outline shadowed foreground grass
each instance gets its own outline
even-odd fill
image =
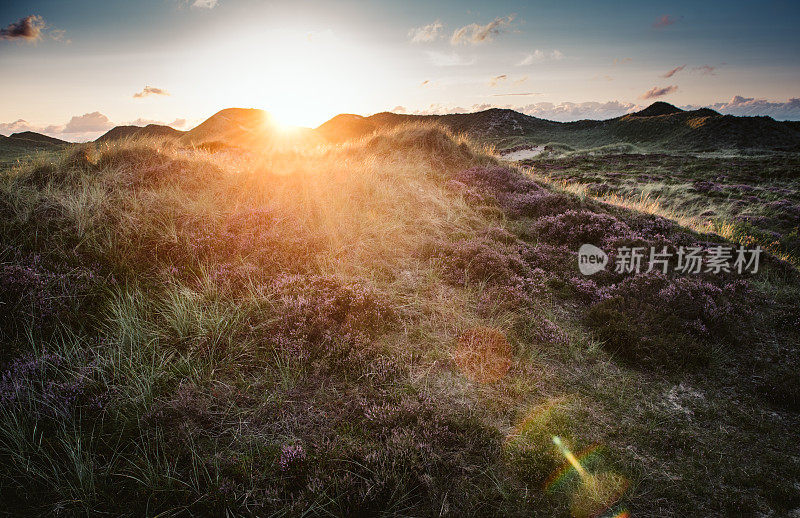
[[[258,152],[213,147],[185,148],[159,141],[122,141],[40,156],[4,170],[0,184],[1,277],[0,496],[9,514],[218,515],[504,515],[609,516],[628,510],[640,516],[785,513],[799,506],[797,352],[800,291],[796,272],[768,259],[761,275],[749,277],[600,274],[588,280],[577,273],[574,253],[583,241],[609,247],[629,243],[677,245],[709,241],[663,219],[627,211],[545,188],[516,170],[499,166],[490,153],[436,126],[403,126],[335,147],[299,147]]]

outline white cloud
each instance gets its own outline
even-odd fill
[[[191,7],[212,9],[218,5],[218,0],[194,0]]]
[[[114,127],[108,117],[97,111],[79,116],[73,116],[69,122],[64,126],[63,133],[80,133],[100,131],[104,131]]]
[[[580,103],[564,102],[557,104],[543,102],[531,104],[517,108],[523,113],[545,119],[565,122],[586,119],[593,119],[602,120],[617,117],[635,111],[639,108],[636,104],[617,101],[609,101],[607,102],[584,102]]]
[[[13,122],[7,123],[0,123],[0,134],[5,135],[9,135],[13,133],[28,131],[39,131],[40,129],[35,127],[23,119],[19,119]]]
[[[426,53],[431,64],[441,67],[463,66],[467,66],[475,64],[476,60],[474,57],[466,58],[454,52],[450,53],[445,53],[434,51],[427,51]]]
[[[791,98],[784,102],[767,100],[737,95],[727,102],[720,102],[707,106],[721,113],[725,114],[741,116],[770,116],[778,120],[800,120],[800,98]],[[696,109],[702,106],[691,105],[683,108],[686,109]]]
[[[617,101],[607,102],[584,102],[580,103],[564,102],[556,104],[548,102],[533,103],[521,106],[517,104],[500,104],[488,103],[474,104],[468,109],[459,106],[453,107],[440,104],[432,104],[425,109],[414,111],[415,114],[447,114],[480,111],[492,108],[499,108],[512,109],[528,115],[550,120],[566,122],[584,119],[595,119],[599,120],[617,117],[641,109],[639,105]]]
[[[564,58],[564,54],[560,51],[556,49],[549,51],[545,51],[538,49],[536,49],[522,58],[522,60],[517,63],[517,66],[526,66],[531,64],[548,60],[560,60]]]
[[[408,35],[412,43],[425,43],[434,41],[438,38],[443,27],[442,23],[437,20],[436,22],[420,27],[411,29]]]

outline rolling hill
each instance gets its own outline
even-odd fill
[[[577,149],[588,149],[621,144],[631,144],[644,151],[680,151],[695,152],[725,150],[800,151],[800,121],[779,122],[769,117],[744,117],[721,114],[711,109],[683,110],[666,102],[656,102],[642,110],[612,119],[559,122],[542,119],[508,109],[495,108],[477,112],[440,115],[414,115],[383,112],[366,117],[354,114],[339,114],[316,128],[287,128],[275,122],[268,112],[257,109],[230,108],[219,111],[191,130],[180,131],[166,125],[116,126],[94,142],[105,142],[134,137],[155,137],[170,138],[187,145],[207,145],[248,148],[268,146],[302,137],[305,141],[339,143],[405,124],[421,122],[435,122],[456,133],[463,133],[478,141],[495,145],[500,149],[558,143]],[[0,154],[13,157],[36,150],[55,149],[71,143],[33,132],[22,132],[6,137],[0,135]]]
[[[438,115],[409,115],[384,112],[367,117],[355,115],[340,115],[323,124],[316,130],[322,137],[335,142],[368,134],[378,129],[415,121],[435,121],[458,133],[467,133],[472,137],[495,144],[502,148],[523,144],[543,144],[558,142],[577,148],[589,148],[624,143],[636,144],[644,148],[689,151],[705,151],[726,149],[791,150],[800,149],[800,132],[796,123],[776,121],[769,117],[743,117],[721,114],[708,108],[686,111],[664,102],[657,102],[643,110],[608,120],[584,120],[565,123],[545,120],[507,109],[492,109],[473,113]]]
[[[130,125],[116,126],[95,140],[98,142],[103,142],[113,140],[135,137],[156,137],[177,138],[186,133],[166,125],[150,124],[143,127]]]
[[[38,133],[29,131],[12,134],[8,137],[0,135],[0,153],[7,155],[16,155],[28,153],[39,150],[50,149],[57,149],[69,144],[68,142]]]
[[[261,147],[285,140],[289,140],[301,135],[309,139],[320,138],[309,128],[285,128],[275,121],[269,113],[258,109],[229,108],[217,112],[199,125],[188,131],[181,137],[181,141],[186,144],[197,145],[205,143],[220,143],[236,147]]]

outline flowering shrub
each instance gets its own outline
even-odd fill
[[[599,245],[623,238],[631,238],[636,237],[627,224],[610,215],[586,210],[574,210],[570,209],[560,214],[540,218],[532,224],[532,231],[536,233],[541,237],[551,243],[567,245],[576,248],[582,244],[588,243]]]
[[[750,290],[745,280],[715,283],[698,276],[683,276],[670,279],[658,271],[628,277],[617,284],[600,291],[602,295],[588,313],[588,322],[608,349],[629,361],[646,366],[671,367],[705,363],[710,356],[709,341],[715,339],[733,339],[734,320],[747,318],[745,306],[739,302]]]
[[[433,256],[440,259],[443,264],[445,277],[453,284],[464,284],[469,281],[475,281],[498,285],[514,285],[519,281],[532,277],[532,270],[519,253],[518,247],[500,242],[490,237],[479,236],[471,239],[465,239],[452,243],[445,242],[437,244],[432,252]]]
[[[500,166],[494,166],[492,167],[475,167],[461,171],[453,175],[453,179],[468,186],[480,189],[496,196],[503,193],[514,193],[521,194],[545,190],[532,180],[509,168]]]
[[[23,407],[26,413],[34,419],[55,419],[67,417],[80,406],[89,409],[102,409],[103,398],[93,393],[89,375],[90,366],[75,370],[62,356],[45,352],[38,356],[30,354],[16,358],[3,369],[0,378],[0,409],[10,410],[14,407]]]
[[[498,166],[492,167],[476,167],[459,172],[450,181],[448,185],[453,189],[463,193],[468,200],[480,204],[495,202],[500,206],[507,215],[513,218],[528,217],[537,217],[562,211],[565,207],[574,205],[572,199],[565,195],[554,193],[542,187],[529,178],[512,169]]]
[[[279,326],[283,334],[312,342],[329,338],[335,334],[350,336],[374,337],[378,332],[393,324],[397,318],[397,314],[387,299],[373,289],[359,285],[343,285],[330,278],[319,276],[281,275],[271,283],[271,290],[277,294],[282,306],[281,317]]]
[[[87,307],[90,301],[88,297],[98,280],[94,271],[84,267],[70,269],[65,267],[56,268],[46,267],[41,257],[37,255],[20,257],[12,263],[7,263],[0,266],[0,332],[12,336],[23,331],[25,325],[35,325],[36,329],[47,331],[77,315],[80,308]]]
[[[306,452],[301,444],[289,444],[282,447],[281,452],[278,458],[278,464],[280,471],[286,473],[299,471],[306,459]]]

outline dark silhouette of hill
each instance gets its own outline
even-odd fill
[[[138,137],[156,137],[177,138],[186,133],[166,125],[150,124],[143,127],[130,125],[122,126],[116,126],[95,140],[101,142],[125,138]]]
[[[725,149],[792,150],[800,147],[800,133],[797,123],[776,121],[769,117],[743,117],[721,114],[711,109],[683,110],[665,102],[657,102],[641,111],[606,120],[585,120],[561,123],[538,118],[507,109],[493,109],[472,113],[437,115],[412,115],[383,112],[367,117],[355,115],[339,115],[317,128],[317,133],[328,141],[336,142],[366,135],[378,129],[409,122],[430,121],[441,123],[453,131],[466,133],[473,137],[505,147],[522,144],[544,144],[556,142],[583,149],[625,143],[635,144],[646,148],[691,151],[705,151]]]
[[[668,115],[679,113],[684,111],[668,103],[659,101],[652,104],[648,107],[638,112],[627,115],[630,117],[646,117]]]
[[[12,154],[29,152],[38,150],[49,149],[56,149],[71,143],[52,137],[31,131],[26,131],[13,134],[7,137],[0,135],[0,152]]]

